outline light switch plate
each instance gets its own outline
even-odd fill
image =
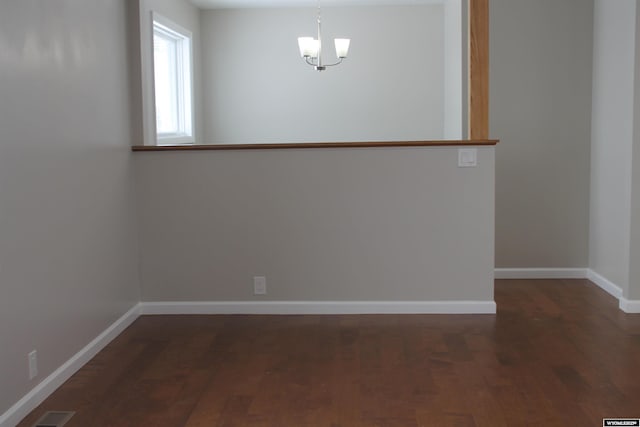
[[[458,149],[458,167],[477,167],[477,148],[465,148],[463,149]]]

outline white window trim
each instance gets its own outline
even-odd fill
[[[194,122],[195,118],[194,95],[193,84],[194,86],[193,65],[193,37],[192,32],[184,28],[155,11],[151,11],[151,53],[150,57],[151,61],[150,73],[151,87],[151,104],[153,123],[153,139],[154,145],[191,145],[195,143],[195,127]],[[180,114],[183,125],[187,132],[178,134],[158,134],[156,126],[155,71],[153,47],[156,23],[166,31],[170,33],[175,33],[186,39],[185,43],[188,50],[188,62],[183,60],[182,61],[184,69],[182,75],[189,74],[188,86],[183,84],[186,87],[185,94],[186,99],[183,106],[184,110]]]

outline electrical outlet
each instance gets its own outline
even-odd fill
[[[38,375],[37,350],[34,350],[27,354],[28,358],[29,378],[30,380],[34,378]]]
[[[264,295],[267,293],[266,282],[266,277],[262,276],[255,276],[254,279],[254,295]]]

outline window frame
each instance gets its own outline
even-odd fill
[[[151,15],[151,77],[152,83],[151,87],[154,136],[155,145],[193,145],[195,141],[194,123],[195,119],[194,95],[193,38],[192,32],[184,28],[157,12],[152,10]],[[176,41],[176,87],[178,132],[162,134],[158,132],[157,125],[156,95],[155,84],[155,43],[156,31]]]

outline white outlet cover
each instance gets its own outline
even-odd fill
[[[477,148],[465,148],[463,149],[458,149],[458,167],[477,167]]]
[[[38,374],[37,354],[37,350],[34,350],[28,354],[29,379],[31,379],[35,378]]]
[[[264,295],[267,293],[266,286],[266,277],[262,276],[255,276],[254,279],[254,295]]]

